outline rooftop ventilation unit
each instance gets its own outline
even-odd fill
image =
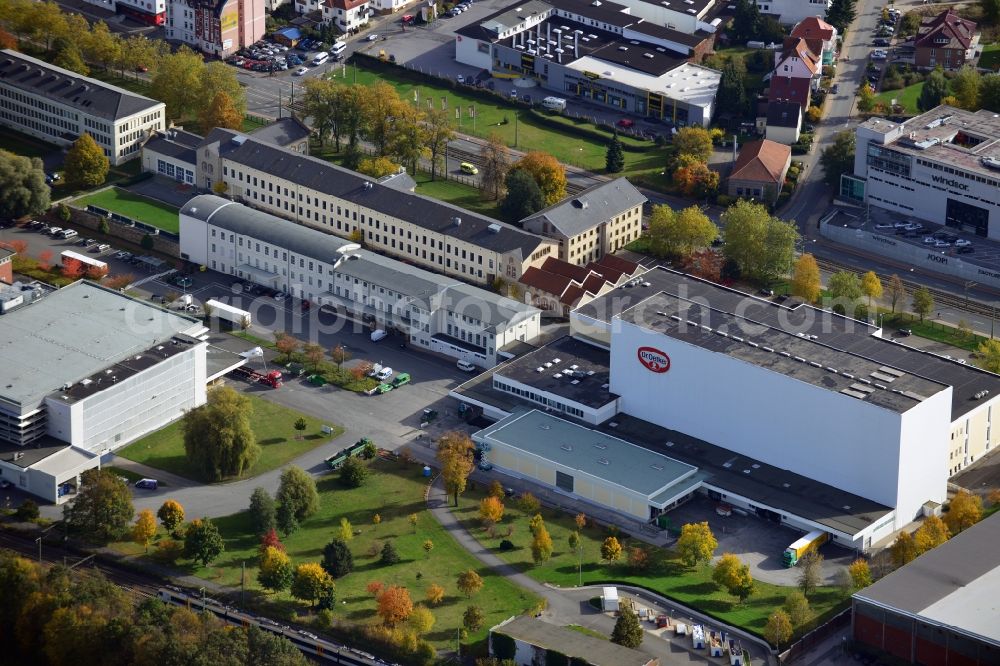
[[[500,224],[498,223],[493,223],[488,226],[488,230],[492,233],[500,233],[500,232],[502,228]]]
[[[540,366],[536,368],[536,372],[538,373],[542,373],[544,370],[544,368]]]
[[[556,364],[560,363],[562,359],[557,357],[558,358],[554,358],[552,362],[555,364]]]
[[[985,397],[989,394],[989,390],[984,389],[984,390],[977,391],[973,396],[975,400],[980,400]]]
[[[561,373],[557,373],[552,376],[557,379],[561,379],[562,378],[562,374]]]
[[[610,461],[606,458],[601,457],[603,458],[598,458],[597,461],[600,464],[605,465],[609,465]]]
[[[573,446],[570,444],[565,444],[565,443],[560,445],[560,448],[565,451],[573,451]]]
[[[663,465],[653,463],[655,464],[650,465],[651,468],[657,471],[663,471],[664,469]]]

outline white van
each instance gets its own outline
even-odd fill
[[[552,96],[543,98],[542,105],[546,110],[561,111],[565,110],[567,104],[565,99]]]
[[[72,229],[64,229],[60,232],[60,236],[64,239],[69,239],[74,237],[78,235],[78,232]]]
[[[379,329],[374,331],[370,334],[370,338],[372,342],[378,342],[383,339],[387,337],[386,330]]]
[[[323,64],[329,60],[330,55],[326,52],[320,52],[315,56],[311,62],[312,66],[318,66]]]
[[[476,372],[476,366],[469,362],[463,359],[459,359],[456,364],[458,369],[464,372]]]
[[[333,56],[337,57],[344,53],[347,47],[346,42],[341,41],[337,41],[330,50],[329,53]]]

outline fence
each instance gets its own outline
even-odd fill
[[[806,634],[797,642],[792,644],[783,652],[779,656],[779,663],[791,663],[802,656],[811,649],[821,643],[832,635],[850,625],[851,617],[851,609],[847,608],[827,622]]]

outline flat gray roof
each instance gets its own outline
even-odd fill
[[[618,396],[609,392],[610,368],[607,352],[569,336],[565,336],[496,368],[494,374],[568,399],[596,409],[615,400]]]
[[[38,301],[0,316],[0,402],[7,403],[15,412],[35,409],[46,395],[120,363],[199,325],[199,321],[83,280],[55,291]]]
[[[589,636],[527,616],[518,616],[492,628],[490,633],[498,633],[541,648],[554,650],[568,657],[582,659],[593,666],[647,666],[654,658],[642,652],[616,644],[610,641]]]
[[[688,312],[698,313],[701,322],[716,330],[722,329],[731,335],[748,338],[734,316],[739,313],[738,319],[787,332],[797,337],[801,333],[831,349],[839,350],[909,374],[952,387],[952,421],[983,404],[974,396],[985,389],[992,397],[1000,393],[1000,376],[926,351],[915,349],[895,340],[875,337],[878,327],[789,299],[780,302],[762,298],[663,267],[658,267],[642,275],[643,286],[620,287],[574,310],[573,314],[607,323],[629,309],[639,308],[653,319],[657,319],[658,302],[649,299],[662,292],[694,304]],[[832,368],[840,369],[839,364],[829,363]]]
[[[869,586],[853,595],[856,602],[869,603],[971,635],[1000,647],[1000,608],[997,603],[1000,592],[1000,514],[994,514]]]
[[[653,295],[640,307],[630,309],[622,313],[621,319],[678,340],[735,358],[842,395],[846,398],[858,400],[902,414],[937,393],[948,389],[948,385],[910,374],[866,357],[827,345],[823,340],[793,334],[782,329],[762,326],[751,320],[701,306],[686,299],[659,293]]]
[[[537,410],[532,410],[525,413],[514,414],[476,433],[473,438],[502,444],[603,480],[634,492],[651,497],[697,472],[697,468],[615,437]]]

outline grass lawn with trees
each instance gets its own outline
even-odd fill
[[[422,108],[426,108],[426,100],[431,99],[436,109],[441,107],[441,99],[445,98],[448,110],[460,109],[461,116],[455,127],[457,132],[485,138],[494,133],[500,135],[508,146],[521,150],[539,150],[551,154],[563,163],[597,172],[604,172],[607,144],[612,137],[609,132],[607,142],[579,136],[570,129],[564,132],[539,123],[525,109],[510,107],[499,97],[492,103],[430,78],[423,84],[389,70],[377,72],[352,63],[343,73],[336,67],[330,77],[341,82],[369,85],[380,80],[396,88],[402,99],[413,102],[415,93]],[[650,142],[622,136],[623,143],[650,147],[649,152],[625,152],[625,170],[620,175],[651,169],[663,170],[669,148],[654,148]],[[574,119],[554,116],[569,127],[578,123]],[[579,121],[581,125],[595,129],[591,122]],[[474,108],[475,120],[469,114],[469,108]],[[540,94],[536,88],[532,93],[537,98]]]
[[[177,208],[146,197],[140,196],[123,189],[113,187],[77,199],[74,204],[81,208],[92,205],[120,214],[135,220],[175,234],[179,232],[179,221]]]
[[[996,71],[1000,68],[1000,42],[993,42],[995,43],[986,44],[983,48],[982,54],[979,61],[978,67]]]
[[[885,91],[875,96],[876,101],[884,103],[888,109],[892,100],[896,99],[897,103],[903,107],[904,113],[914,115],[918,114],[919,110],[917,106],[917,101],[923,86],[923,82],[919,82],[901,89]]]
[[[621,561],[609,565],[601,560],[601,543],[610,535],[606,527],[589,524],[581,533],[583,585],[617,582],[634,584],[662,594],[729,623],[760,635],[771,612],[780,607],[793,588],[756,581],[756,591],[743,606],[712,581],[712,569],[708,567],[687,568],[672,551],[649,547],[649,565],[642,571],[627,565],[627,554],[630,546],[642,544],[637,540],[624,540]],[[479,502],[485,495],[485,489],[468,491],[460,497],[459,508],[453,510],[466,528],[486,547],[499,557],[540,582],[569,587],[578,585],[578,554],[569,548],[568,537],[576,528],[573,516],[545,508],[541,512],[555,547],[548,562],[535,566],[532,557],[528,517],[518,506],[515,498],[504,499],[505,509],[503,521],[495,527],[496,537],[490,537],[479,521]],[[836,587],[822,587],[810,594],[809,602],[815,614],[814,622],[797,630],[798,636],[843,609],[849,597],[846,592]],[[499,544],[507,538],[515,545],[512,550],[500,551]],[[507,526],[513,526],[512,534],[505,537]]]
[[[415,177],[417,184],[416,193],[431,197],[453,204],[482,215],[496,218],[500,216],[496,201],[484,200],[479,189],[475,187],[451,180],[443,180],[439,174],[437,180],[431,181],[429,173],[421,172]]]
[[[320,445],[338,437],[344,431],[341,427],[330,424],[334,432],[330,435],[322,434],[320,420],[252,395],[247,394],[254,408],[249,422],[261,448],[260,457],[244,478],[252,477],[277,468]],[[186,456],[181,421],[177,421],[139,440],[116,452],[118,456],[170,472],[189,479],[201,480],[200,476]],[[307,427],[301,433],[292,426],[299,417],[306,419]]]
[[[335,623],[354,626],[376,621],[374,597],[365,590],[372,581],[408,588],[415,606],[425,604],[425,592],[432,583],[442,586],[446,592],[441,604],[428,606],[437,620],[427,637],[437,649],[454,649],[457,631],[462,625],[462,614],[470,604],[479,606],[485,614],[484,628],[469,635],[471,643],[484,640],[487,628],[511,616],[535,607],[539,599],[481,565],[427,512],[424,495],[428,479],[422,476],[422,464],[377,459],[370,466],[371,473],[363,486],[351,490],[342,486],[336,473],[326,474],[317,481],[321,508],[290,536],[281,538],[293,565],[321,560],[324,546],[338,533],[341,517],[348,518],[356,534],[348,544],[354,559],[354,571],[336,580]],[[307,607],[289,596],[289,592],[267,593],[257,583],[258,538],[253,535],[248,511],[213,520],[225,539],[225,552],[207,568],[181,561],[184,572],[221,584],[239,588],[243,563],[246,563],[247,600],[272,602],[279,615],[290,618]],[[482,589],[469,600],[455,587],[458,572],[475,569],[485,581]],[[394,565],[382,565],[378,552],[386,541],[392,541],[402,560]],[[129,541],[115,544],[118,551],[140,556],[142,547]],[[434,543],[431,552],[426,554],[423,545],[428,539]],[[382,517],[379,525],[372,522],[376,512]],[[410,523],[410,515],[418,516],[415,526]],[[166,538],[162,527],[158,538]]]

